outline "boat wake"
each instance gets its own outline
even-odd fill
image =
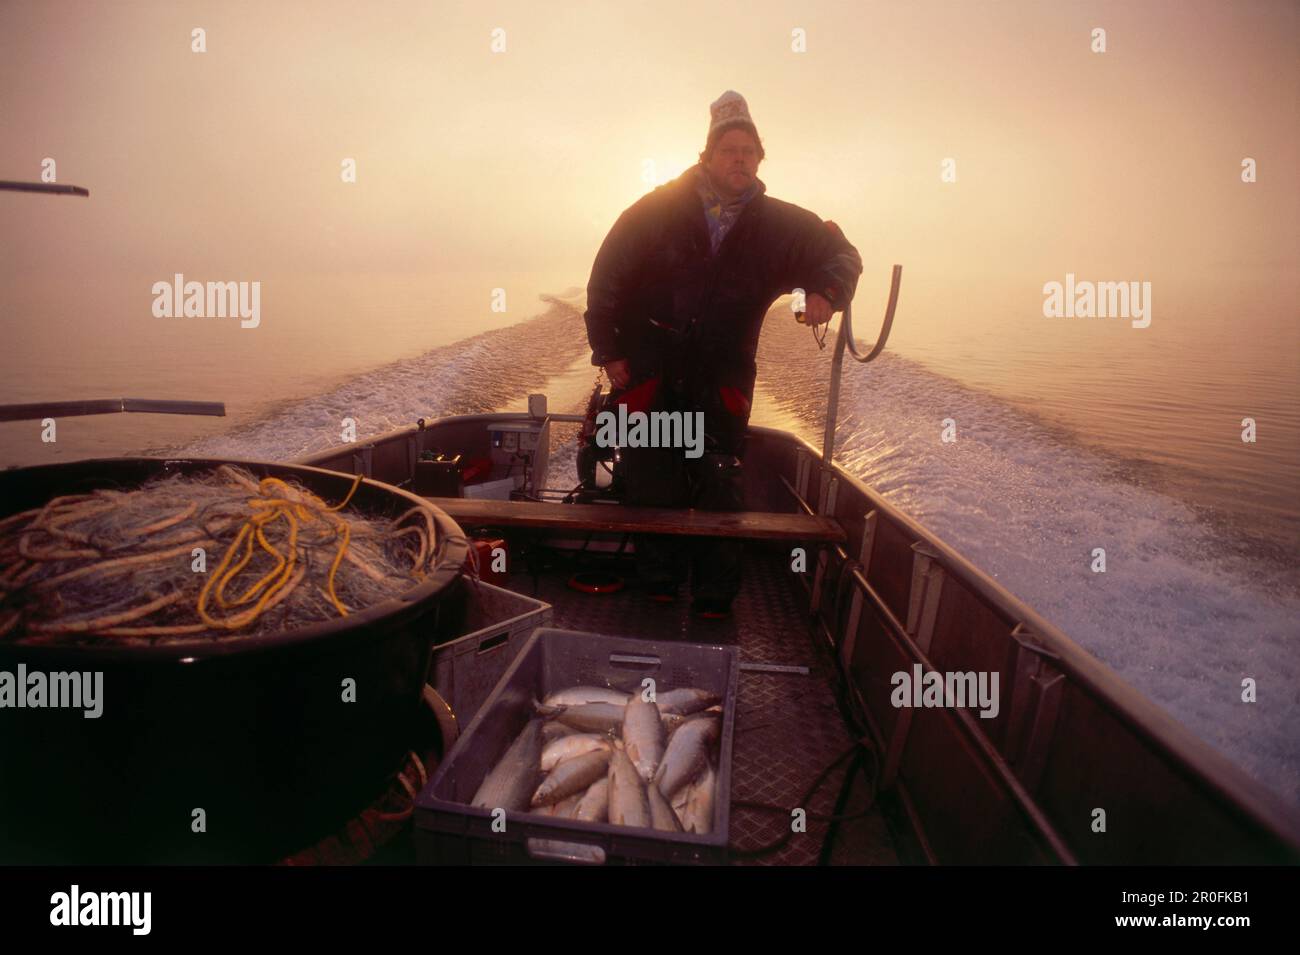
[[[420,418],[490,411],[508,406],[522,410],[521,398],[532,392],[544,391],[548,381],[567,370],[579,355],[589,356],[579,307],[562,297],[541,296],[548,307],[541,315],[512,326],[485,332],[373,370],[343,382],[327,392],[286,403],[270,413],[184,447],[149,452],[155,454],[232,457],[271,460],[292,460],[341,444],[347,420],[353,421],[358,440],[414,424]]]

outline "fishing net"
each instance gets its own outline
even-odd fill
[[[35,643],[98,643],[129,644],[219,639],[281,632],[341,617],[395,597],[421,582],[438,566],[442,545],[429,507],[413,507],[392,520],[344,509],[362,480],[358,476],[344,500],[330,505],[296,482],[270,477],[259,480],[245,469],[223,465],[207,473],[158,477],[133,490],[103,490],[54,498],[44,506],[0,519],[0,641]]]

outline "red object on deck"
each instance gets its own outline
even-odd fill
[[[508,567],[508,550],[505,539],[493,538],[477,539],[470,540],[477,554],[477,560],[479,572],[479,579],[500,587],[506,586],[507,570],[493,570],[493,549],[500,548],[506,552],[504,560],[496,561],[500,567]],[[466,566],[467,570],[472,567],[472,555],[467,560]]]
[[[640,412],[648,413],[651,409],[658,393],[660,382],[660,377],[652,377],[627,390],[613,396],[612,400],[615,405],[626,405],[629,414]]]
[[[460,472],[462,483],[468,485],[480,480],[484,480],[490,475],[492,468],[492,461],[490,457],[470,458],[462,465]]]

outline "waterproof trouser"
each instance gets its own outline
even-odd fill
[[[628,406],[641,405],[642,409],[696,411],[704,413],[704,443],[702,455],[691,458],[683,448],[623,447],[619,451],[625,503],[635,506],[731,511],[745,510],[741,456],[749,406],[743,393],[711,384],[692,385],[653,379],[639,387]],[[689,570],[693,597],[729,602],[739,593],[742,574],[743,541],[737,539],[638,534],[633,536],[638,575],[645,586],[685,584]]]

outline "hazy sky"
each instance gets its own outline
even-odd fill
[[[709,103],[729,87],[746,96],[768,154],[758,173],[772,193],[839,222],[864,255],[872,295],[887,286],[889,265],[906,263],[913,293],[958,299],[976,288],[991,293],[1075,273],[1207,288],[1228,300],[1236,282],[1295,315],[1298,5],[1292,2],[757,2],[228,2],[8,2],[0,6],[0,178],[36,180],[45,156],[57,160],[58,181],[90,187],[91,200],[0,194],[0,273],[112,271],[158,277],[257,279],[287,271],[547,272],[584,284],[597,246],[618,213],[646,190],[647,159],[663,181],[694,161],[706,138]],[[1259,182],[1240,182],[1241,160],[1257,159]],[[358,183],[339,179],[344,157],[357,159]],[[940,161],[955,158],[957,182],[940,182]],[[206,29],[207,53],[190,52],[194,27]],[[1107,30],[1107,53],[1089,49],[1094,27]],[[790,49],[795,28],[806,30],[807,53]],[[490,50],[496,27],[505,30],[506,52]]]

